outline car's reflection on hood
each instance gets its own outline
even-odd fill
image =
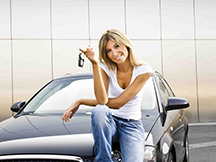
[[[91,128],[91,114],[83,113],[76,113],[72,119],[68,122],[63,122],[60,115],[33,114],[27,115],[22,115],[16,118],[11,118],[0,125],[0,154],[10,154],[33,153],[68,154],[78,155],[80,156],[91,156],[93,153],[93,145],[94,143]],[[150,129],[155,121],[157,117],[153,115],[151,116],[144,117],[144,125],[146,131]],[[84,154],[85,155],[80,155],[80,153]]]

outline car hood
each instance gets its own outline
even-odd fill
[[[32,153],[43,154],[62,154],[75,155],[83,157],[92,156],[93,154],[93,144],[94,142],[91,129],[91,114],[75,114],[71,121],[67,123],[63,122],[60,115],[23,115],[16,118],[13,117],[1,123],[0,124],[0,155],[7,154],[28,154]],[[153,115],[149,116],[143,115],[143,122],[146,132],[148,132],[146,136],[147,138],[149,132],[156,121],[157,117]]]

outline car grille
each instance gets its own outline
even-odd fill
[[[17,155],[4,155],[0,156],[0,162],[83,162],[83,161],[80,157],[67,155],[57,155],[41,154],[21,154]]]

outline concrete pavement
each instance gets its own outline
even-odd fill
[[[191,123],[193,124],[189,124],[189,161],[192,162],[201,162],[205,161],[212,162],[216,162],[216,123]]]

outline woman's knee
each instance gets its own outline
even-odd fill
[[[107,107],[109,106],[103,105],[97,105],[92,111],[92,116],[101,116],[99,117],[106,115],[108,115],[110,112],[109,108]]]
[[[92,111],[92,120],[94,120],[96,122],[101,122],[108,121],[106,120],[110,117],[108,116],[112,116],[112,112],[110,110],[108,106],[104,105],[97,105]]]

